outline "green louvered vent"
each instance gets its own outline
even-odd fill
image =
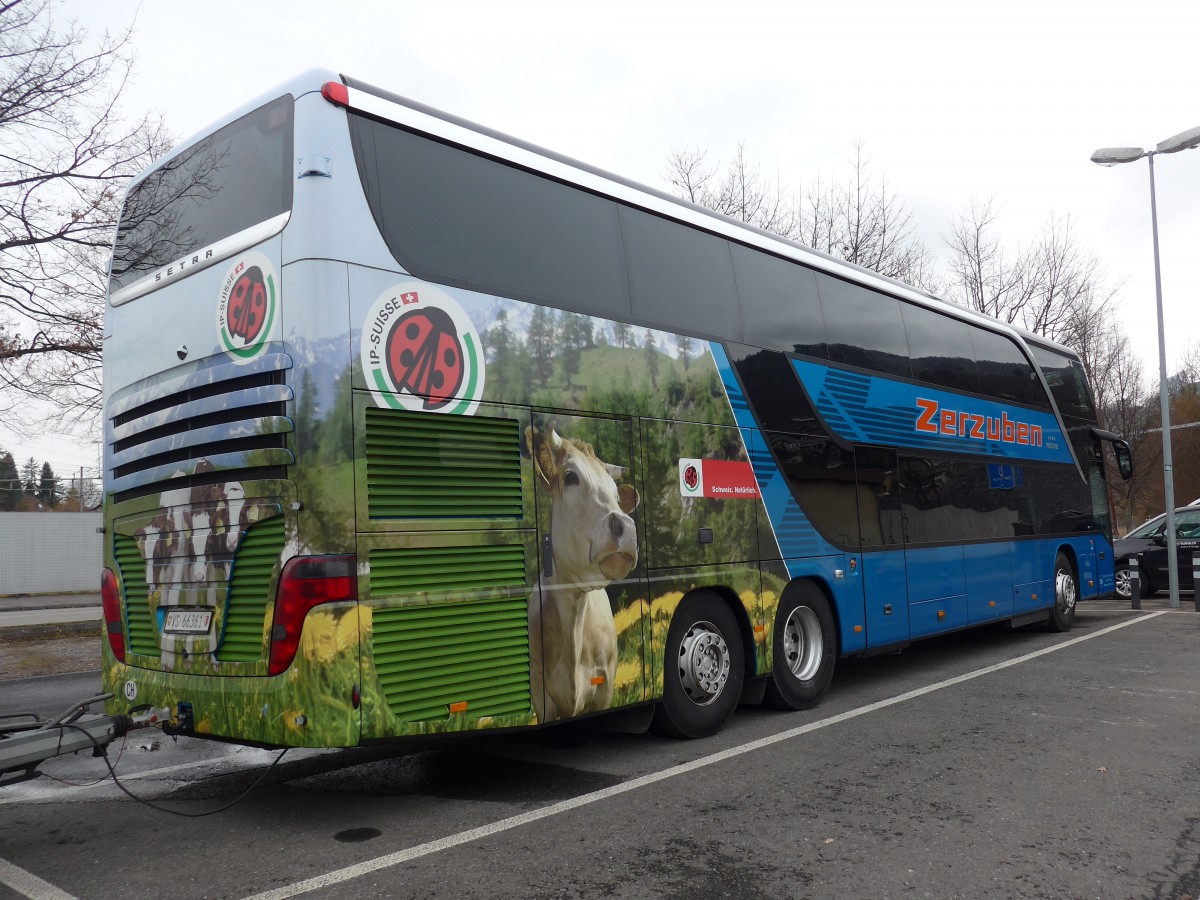
[[[279,559],[284,543],[284,521],[282,515],[249,527],[235,555],[221,645],[216,655],[222,662],[247,662],[261,660],[263,651],[264,618],[269,599],[269,589],[272,573]]]
[[[367,487],[369,517],[406,519],[447,517],[494,518],[519,518],[522,514],[521,463],[519,452],[520,430],[517,419],[433,414],[371,408],[366,411]]]
[[[426,605],[373,610],[373,652],[377,674],[391,710],[402,721],[447,719],[452,704],[466,703],[466,717],[518,715],[530,712],[527,598],[521,597],[437,605]]]
[[[372,550],[369,555],[371,595],[376,598],[437,591],[462,591],[522,585],[526,584],[524,547],[518,544]]]
[[[149,606],[148,587],[145,576],[145,564],[136,538],[124,535],[115,535],[114,553],[124,590],[129,651],[146,656],[157,657],[161,655],[156,624]]]

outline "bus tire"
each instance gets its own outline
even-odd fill
[[[804,710],[817,706],[832,680],[836,663],[837,645],[834,618],[825,594],[819,587],[807,580],[791,584],[785,591],[776,612],[773,635],[773,671],[767,683],[764,702],[768,707],[783,710]]]
[[[738,704],[745,676],[743,641],[735,618],[726,604],[715,594],[702,590],[685,599],[675,612],[668,630],[664,658],[664,688],[662,698],[655,711],[651,727],[656,734],[679,738],[699,738],[715,733],[724,725]]]
[[[1046,630],[1061,633],[1069,631],[1073,623],[1079,596],[1078,582],[1073,565],[1065,553],[1059,551],[1055,559],[1053,584],[1054,602],[1045,625]]]

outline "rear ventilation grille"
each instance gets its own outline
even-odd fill
[[[285,406],[293,395],[284,378],[292,360],[286,354],[268,352],[248,363],[222,362],[199,369],[183,368],[183,374],[161,380],[149,379],[118,392],[108,407],[108,490],[118,502],[165,490],[236,481],[283,478],[294,459],[287,447],[287,436],[294,428]]]
[[[145,656],[159,657],[161,653],[154,613],[150,610],[145,568],[146,564],[136,539],[125,535],[116,535],[114,543],[114,554],[123,586],[129,650],[133,653]]]
[[[229,590],[222,642],[216,656],[221,662],[251,662],[262,659],[266,611],[270,597],[269,591],[272,575],[279,560],[284,544],[284,518],[277,517],[253,526],[247,531],[235,556]]]
[[[461,416],[367,408],[366,412],[367,490],[369,516],[374,519],[463,518],[520,518],[522,514],[521,462],[519,452],[520,428],[518,420],[477,416]]]
[[[376,671],[391,711],[402,721],[429,721],[449,718],[452,708],[471,718],[530,713],[529,663],[527,598],[506,598],[494,600],[376,609],[373,614],[373,652]]]
[[[370,588],[373,599],[411,594],[444,591],[471,591],[496,587],[524,586],[526,582],[524,546],[518,544],[372,550],[370,554]]]

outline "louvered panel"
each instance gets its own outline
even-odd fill
[[[127,535],[116,535],[114,543],[114,554],[121,577],[126,617],[128,646],[130,651],[139,655],[157,657],[161,655],[156,622],[149,606],[148,589],[145,574],[145,564],[137,540]]]
[[[439,605],[376,609],[373,615],[373,654],[378,678],[393,714],[404,721],[447,719],[452,704],[467,703],[465,715],[475,717],[523,714],[530,712],[528,625],[528,599],[523,597]]]
[[[234,560],[222,640],[216,657],[223,662],[246,662],[262,659],[266,609],[268,604],[271,576],[278,562],[284,543],[284,517],[277,517],[252,526],[241,541]]]
[[[432,518],[436,517],[519,518],[522,514],[521,463],[519,452],[520,428],[518,420],[480,416],[459,416],[370,408],[366,410],[367,491],[370,518]]]
[[[448,590],[468,590],[481,588],[525,585],[524,547],[520,544],[372,550],[370,556],[372,597],[379,597]]]

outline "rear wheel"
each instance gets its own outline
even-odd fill
[[[818,705],[832,678],[836,661],[836,638],[833,616],[824,593],[814,584],[802,581],[789,586],[785,591],[776,613],[773,638],[773,669],[764,698],[766,705],[776,709],[793,710],[808,709]]]
[[[1060,551],[1056,556],[1055,562],[1053,586],[1054,590],[1054,605],[1051,610],[1046,623],[1047,630],[1058,632],[1069,631],[1074,620],[1079,591],[1074,568],[1066,554]]]
[[[742,638],[733,614],[720,598],[710,592],[701,592],[686,598],[675,613],[668,631],[664,659],[664,692],[653,719],[652,728],[656,733],[683,738],[697,738],[715,733],[730,717],[739,701],[745,674]]]

